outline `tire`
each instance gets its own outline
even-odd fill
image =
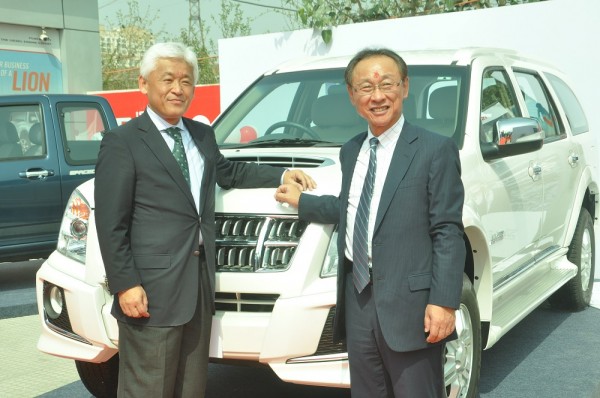
[[[116,354],[106,362],[102,363],[94,363],[79,361],[75,361],[77,370],[80,378],[87,390],[96,398],[112,398],[117,396],[118,375],[119,365],[119,355]]]
[[[480,316],[476,296],[471,282],[467,276],[463,274],[463,285],[460,308],[456,312],[456,330],[458,335],[457,339],[446,344],[446,353],[444,367],[444,374],[448,398],[474,398],[478,396],[478,389],[480,374],[482,348]]]
[[[590,303],[592,294],[595,265],[595,242],[593,221],[587,209],[582,207],[578,220],[574,234],[567,255],[567,259],[577,266],[577,274],[550,297],[549,301],[552,307],[556,309],[575,311],[580,311],[588,307]]]

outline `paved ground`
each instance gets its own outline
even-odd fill
[[[23,398],[38,396],[79,380],[74,362],[42,353],[37,350],[36,345],[41,329],[39,317],[36,315],[0,320],[0,334],[2,338],[2,354],[0,358],[0,397]]]
[[[491,349],[483,353],[481,383],[480,381],[481,398],[518,398],[539,396],[546,398],[600,398],[600,311],[600,278],[596,278],[592,304],[596,307],[577,313],[555,312],[542,307],[530,315]],[[2,343],[0,350],[0,397],[91,398],[79,380],[73,361],[42,354],[36,348],[41,326],[37,315],[10,317],[10,311],[18,310],[3,308],[0,302],[0,338]],[[346,391],[327,391],[306,387],[287,385],[281,382],[267,369],[252,369],[211,365],[208,397],[217,398],[242,397],[247,398],[270,397],[349,397]],[[24,288],[8,294],[32,296],[32,288]],[[24,303],[19,311],[31,311],[31,303]]]

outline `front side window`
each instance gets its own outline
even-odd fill
[[[494,137],[495,132],[494,125],[498,120],[511,118],[521,116],[520,110],[516,104],[515,94],[512,86],[509,82],[506,70],[493,68],[488,69],[484,72],[482,81],[481,104],[481,113],[480,138],[481,142],[488,143],[496,142],[503,144],[506,137]]]
[[[39,104],[31,104],[33,105],[4,106],[0,107],[0,161],[8,159],[42,157],[46,155],[46,140],[42,118],[41,108]]]

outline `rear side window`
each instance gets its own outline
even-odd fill
[[[565,111],[572,133],[575,135],[583,133],[589,130],[588,122],[584,112],[576,96],[567,84],[561,78],[549,73],[545,74],[554,90],[557,93],[559,101]]]
[[[59,120],[63,141],[65,158],[68,163],[72,165],[83,165],[96,163],[103,132],[107,129],[108,123],[105,117],[100,104],[92,103],[58,103],[57,108],[60,116]]]
[[[515,71],[515,75],[517,79],[521,92],[524,98],[526,107],[530,117],[536,118],[544,131],[546,139],[553,139],[560,136],[565,132],[559,119],[554,105],[540,76],[533,72],[527,71]]]

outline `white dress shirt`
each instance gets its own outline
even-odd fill
[[[378,137],[379,141],[376,152],[377,160],[377,164],[373,194],[370,206],[370,212],[368,230],[368,249],[369,261],[371,264],[372,248],[372,240],[377,212],[379,205],[383,188],[389,169],[394,151],[404,123],[403,114],[398,121],[393,126]],[[345,241],[346,243],[345,254],[348,259],[353,259],[353,237],[356,212],[358,206],[364,183],[365,177],[368,167],[370,152],[369,140],[374,136],[369,128],[367,136],[360,149],[353,175],[349,192],[347,214],[347,222],[345,234]]]

